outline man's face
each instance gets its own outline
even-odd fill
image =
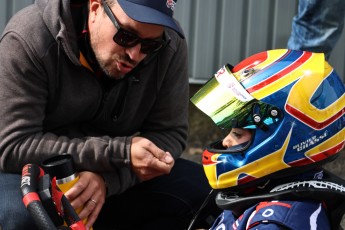
[[[132,47],[123,47],[114,42],[113,37],[117,32],[118,30],[104,11],[103,5],[97,0],[91,0],[90,3],[89,26],[90,38],[91,46],[98,62],[103,71],[112,78],[119,79],[129,72],[141,62],[147,55],[140,51],[141,43],[139,43]],[[164,30],[163,26],[158,25],[141,23],[134,20],[127,16],[118,3],[117,3],[110,7],[121,28],[133,33],[144,39],[157,39],[161,38]]]

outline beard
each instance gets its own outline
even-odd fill
[[[116,66],[116,63],[120,58],[118,54],[114,54],[110,56],[109,57],[109,53],[100,51],[100,50],[97,45],[91,42],[91,46],[94,52],[95,57],[101,70],[105,73],[106,76],[110,78],[119,79],[124,77],[124,74],[119,71]]]
[[[107,49],[103,52],[96,43],[91,42],[91,46],[94,52],[95,57],[102,71],[109,77],[115,79],[119,79],[123,78],[126,74],[122,72],[118,65],[120,63],[127,63],[131,66],[137,66],[138,62],[135,61],[130,58],[130,56],[123,52],[124,48],[122,47],[120,48],[121,52],[120,51],[116,52],[117,51],[110,52]]]
[[[119,79],[124,77],[124,74],[118,69],[117,64],[118,60],[124,59],[116,52],[110,52],[108,48],[102,44],[106,44],[106,43],[99,34],[101,34],[98,27],[97,31],[91,35],[90,33],[90,45],[94,54],[96,60],[100,68],[105,74],[107,77],[115,79]]]
[[[118,57],[115,57],[118,55],[112,55],[110,59],[104,60],[103,56],[101,55],[95,54],[96,59],[101,69],[106,75],[107,77],[116,79],[120,79],[124,77],[124,74],[117,70],[116,65],[116,60],[118,60]]]

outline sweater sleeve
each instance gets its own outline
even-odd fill
[[[158,72],[163,75],[159,78],[164,80],[158,84],[158,97],[143,126],[141,135],[149,139],[162,149],[170,152],[175,159],[179,157],[186,146],[188,131],[188,115],[189,97],[188,68],[187,45],[185,39],[173,38],[175,41],[168,52],[172,52],[171,59],[157,58],[162,62],[157,65],[162,68]]]
[[[137,181],[136,177],[130,167],[129,160],[131,137],[112,137],[108,136],[96,137],[89,136],[74,138],[64,135],[58,135],[52,132],[47,132],[43,129],[48,95],[48,74],[45,70],[38,54],[32,46],[16,32],[8,31],[2,36],[0,43],[0,152],[0,170],[5,172],[16,173],[21,173],[21,169],[25,164],[32,163],[40,165],[41,162],[54,154],[71,153],[79,171],[91,171],[103,174],[110,190],[109,194],[119,193],[134,185]]]

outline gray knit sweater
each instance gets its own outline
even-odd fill
[[[42,160],[54,154],[72,153],[78,169],[102,173],[107,183],[109,195],[120,193],[138,182],[130,167],[130,143],[133,135],[139,135],[148,138],[165,151],[169,151],[175,158],[179,157],[186,144],[188,124],[188,86],[186,42],[173,31],[166,29],[166,37],[171,40],[168,46],[151,60],[133,73],[128,74],[123,80],[118,81],[106,90],[102,86],[91,71],[81,65],[79,58],[79,52],[68,0],[37,0],[34,4],[18,12],[10,21],[4,31],[0,42],[0,171],[19,173],[24,165],[28,163],[40,164]]]

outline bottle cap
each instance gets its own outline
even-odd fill
[[[42,162],[43,170],[51,176],[51,178],[56,177],[57,181],[71,176],[75,174],[76,173],[76,169],[73,160],[72,156],[69,154],[64,154],[62,155],[57,155],[53,157],[47,159]]]

